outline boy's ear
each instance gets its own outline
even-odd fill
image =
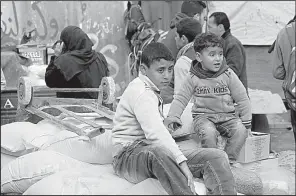
[[[181,38],[184,42],[189,43],[187,37],[184,35],[183,34]]]
[[[143,64],[140,64],[139,68],[140,68],[141,73],[144,75],[146,75],[146,70],[147,72],[148,68],[145,64],[141,63]]]
[[[199,52],[196,52],[196,57],[197,61],[202,62],[201,55]]]

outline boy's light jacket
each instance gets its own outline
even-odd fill
[[[186,78],[179,91],[175,96],[170,109],[168,116],[175,116],[179,118],[183,112],[189,101],[192,97],[194,104],[192,108],[192,112],[193,116],[196,115],[206,114],[227,113],[234,113],[235,109],[234,102],[237,103],[237,108],[241,119],[246,128],[250,128],[252,116],[251,111],[251,104],[249,99],[245,88],[237,76],[232,69],[227,66],[224,61],[219,71],[211,77],[207,77],[198,70],[198,66],[202,66],[195,59],[190,70],[190,74]]]
[[[117,107],[114,119],[114,127],[112,131],[113,156],[116,156],[122,148],[130,144],[139,139],[148,141],[153,144],[158,144],[164,147],[171,152],[177,163],[180,163],[187,160],[177,145],[169,132],[163,124],[163,113],[162,100],[159,95],[159,90],[152,82],[149,78],[141,74],[130,83],[124,92]]]

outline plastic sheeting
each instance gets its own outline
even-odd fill
[[[212,1],[208,2],[209,12],[209,17],[212,12],[220,11],[225,12],[228,16],[230,20],[232,33],[245,45],[271,45],[276,38],[279,31],[294,17],[295,13],[295,1]]]

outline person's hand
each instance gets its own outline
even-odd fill
[[[188,181],[188,185],[190,188],[193,194],[197,195],[196,190],[195,192],[195,187],[194,183],[193,176],[188,166],[186,161],[182,161],[184,162],[180,163],[180,165],[179,165],[181,170],[185,176],[186,176]]]
[[[56,45],[54,49],[54,52],[55,56],[59,56],[60,55],[62,51],[63,43],[60,43],[56,44]]]
[[[251,129],[247,129],[248,135],[248,137],[252,137],[253,135],[251,131]]]
[[[182,127],[182,121],[177,117],[171,116],[164,119],[164,124],[169,131],[171,133],[172,133],[178,129],[178,128]]]

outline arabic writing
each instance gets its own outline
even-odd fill
[[[26,29],[30,29],[37,28],[35,29],[37,30],[32,33],[32,40],[44,40],[47,38],[52,39],[56,39],[57,36],[59,31],[59,26],[57,21],[55,18],[51,18],[49,22],[49,26],[53,31],[53,33],[48,37],[49,32],[48,29],[48,25],[46,21],[43,13],[38,5],[41,1],[34,1],[31,5],[31,9],[36,12],[39,17],[41,21],[41,26],[34,27],[34,24],[32,20],[28,20],[26,24],[27,26],[23,28],[22,32],[20,32],[20,26],[24,25],[20,25],[20,21],[19,17],[22,18],[18,14],[15,1],[11,1],[12,5],[12,16],[9,16],[7,20],[5,22],[5,18],[2,15],[3,14],[1,11],[1,37],[10,37],[16,39],[14,40],[19,40],[21,36],[25,33]]]

